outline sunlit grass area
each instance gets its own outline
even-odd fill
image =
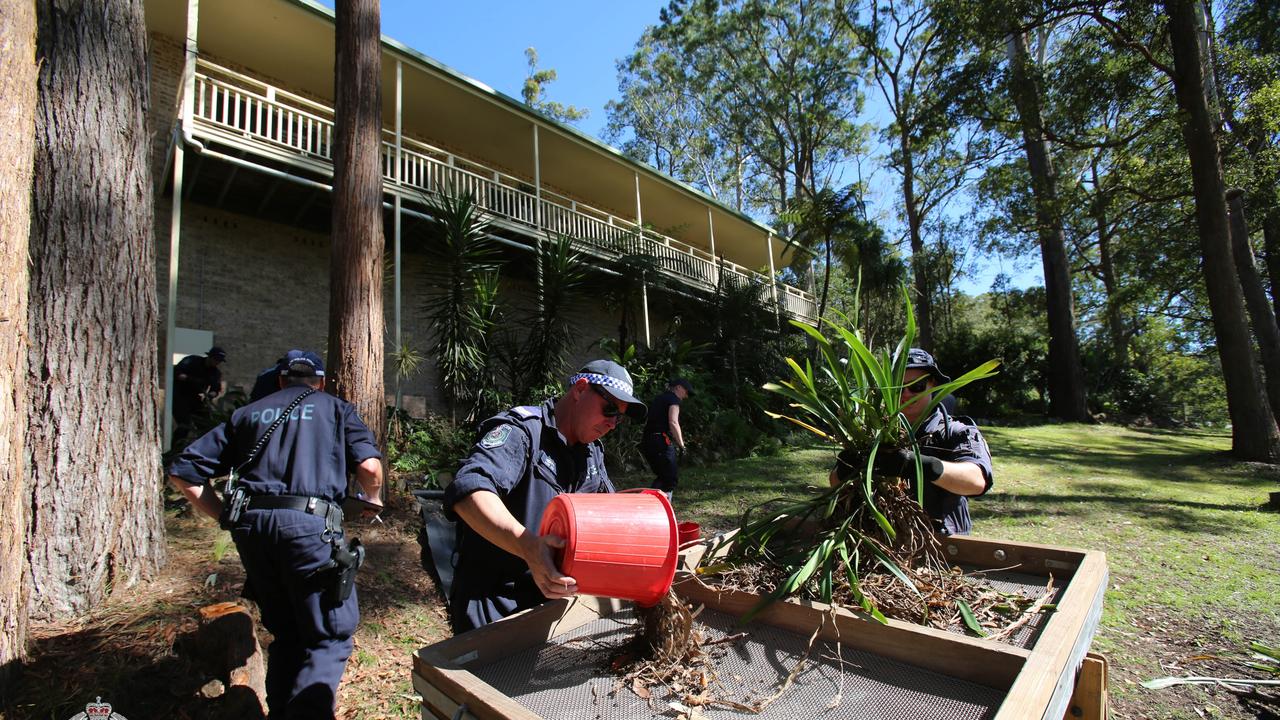
[[[1135,684],[1142,680],[1175,673],[1185,659],[1241,651],[1249,640],[1276,641],[1280,627],[1280,515],[1265,508],[1269,492],[1280,489],[1280,468],[1229,459],[1230,437],[1222,432],[1056,424],[1025,427],[983,428],[995,461],[996,483],[991,493],[971,503],[976,535],[1021,541],[1105,551],[1111,575],[1102,625],[1092,647],[1107,654],[1113,663],[1112,694],[1121,717],[1181,717],[1180,710],[1161,710],[1174,698],[1170,691],[1148,691]],[[797,496],[826,479],[835,451],[816,445],[785,450],[780,456],[739,460],[710,467],[683,468],[675,503],[678,516],[717,530],[734,526],[742,508],[777,496]],[[630,475],[621,484],[642,486],[648,478]],[[1184,701],[1197,690],[1181,692]]]

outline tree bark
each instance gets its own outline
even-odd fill
[[[1084,374],[1075,334],[1071,280],[1059,203],[1056,193],[1056,177],[1043,126],[1040,94],[1030,60],[1024,34],[1016,27],[1009,40],[1010,89],[1019,117],[1032,183],[1045,282],[1049,337],[1048,374],[1050,414],[1063,420],[1089,422]]]
[[[1267,210],[1263,222],[1263,231],[1265,260],[1271,291],[1271,298],[1275,314],[1280,318],[1280,206],[1273,206]]]
[[[18,579],[24,575],[27,516],[26,480],[23,459],[27,421],[26,374],[28,346],[23,328],[27,316],[29,275],[26,261],[30,222],[34,129],[37,82],[35,6],[33,0],[17,0],[0,17],[0,96],[6,100],[0,106],[0,134],[7,140],[0,144],[0,577]],[[0,699],[7,694],[15,662],[24,656],[27,624],[27,585],[18,581],[0,582]]]
[[[331,285],[329,325],[331,390],[355,405],[361,418],[369,425],[381,446],[385,437],[383,274],[384,241],[380,163],[381,119],[381,75],[380,14],[377,0],[340,0],[336,3],[335,72],[334,182],[330,268]]]
[[[1091,176],[1094,189],[1093,204],[1093,211],[1098,237],[1100,275],[1106,295],[1105,304],[1105,313],[1111,350],[1111,372],[1125,372],[1128,366],[1128,336],[1125,330],[1119,293],[1119,285],[1115,272],[1110,228],[1107,218],[1107,195],[1100,185],[1096,158],[1091,164]]]
[[[164,560],[165,546],[162,527],[156,296],[152,173],[146,117],[149,98],[144,0],[122,0],[106,3],[69,0],[37,0],[39,74],[30,241],[30,270],[27,464],[29,468],[31,517],[28,552],[32,618],[67,617],[87,613],[110,593],[155,575]]]
[[[1221,159],[1205,89],[1205,66],[1196,32],[1195,4],[1193,0],[1166,0],[1165,6],[1175,70],[1173,79],[1182,132],[1190,163],[1202,254],[1202,265],[1225,383],[1233,436],[1233,454],[1242,459],[1275,462],[1280,459],[1280,432],[1264,394],[1257,365],[1253,358],[1241,287],[1233,259]]]
[[[932,284],[929,280],[929,269],[921,232],[922,221],[915,197],[914,159],[908,129],[900,120],[902,127],[900,135],[900,150],[903,158],[902,183],[905,213],[907,217],[912,260],[913,276],[916,292],[918,338],[916,345],[930,352],[934,351],[934,339],[932,311]]]
[[[1248,232],[1243,199],[1244,191],[1237,189],[1228,192],[1227,197],[1232,253],[1250,320],[1261,358],[1267,396],[1273,416],[1280,416],[1280,329],[1255,264],[1255,259],[1248,238]]]

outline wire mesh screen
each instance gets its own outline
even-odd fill
[[[993,717],[1006,693],[834,643],[818,641],[791,686],[755,718],[796,718],[898,720],[925,718],[932,720],[966,720]],[[667,703],[681,699],[654,686],[648,703],[623,686],[609,666],[634,631],[634,612],[626,609],[484,667],[470,667],[470,671],[502,693],[549,720],[622,720],[674,715]],[[732,616],[707,609],[697,619],[712,640],[745,631],[746,637],[710,647],[718,685],[713,688],[712,696],[748,705],[774,695],[808,648],[808,636],[754,623],[741,627]],[[746,715],[740,711],[710,707],[702,709],[708,718],[738,718]]]
[[[1019,595],[1029,599],[1038,599],[1044,594],[1048,581],[1047,577],[1005,570],[982,570],[966,566],[965,571],[973,576],[982,578],[989,583],[992,588],[1002,593]],[[1048,613],[1039,613],[1031,616],[1027,623],[999,642],[1025,649],[1031,649],[1052,616]],[[1055,577],[1053,590],[1047,603],[1056,603],[1060,598],[1069,579],[1065,577]],[[953,627],[954,632],[963,633],[964,629],[960,627]]]

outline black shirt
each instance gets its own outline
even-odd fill
[[[681,401],[674,391],[669,389],[654,398],[648,405],[648,412],[644,432],[646,436],[652,434],[665,434],[669,436],[671,432],[669,420],[669,408],[673,406],[681,406]]]

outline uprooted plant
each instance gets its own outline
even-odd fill
[[[915,433],[946,397],[969,383],[993,376],[998,361],[989,361],[926,393],[913,394],[906,402],[928,403],[914,424],[908,419],[902,394],[910,349],[917,335],[910,299],[906,299],[906,329],[893,350],[871,348],[846,316],[824,321],[834,339],[808,324],[792,322],[812,338],[818,351],[816,363],[787,358],[792,377],[764,387],[789,399],[789,414],[769,414],[794,423],[837,447],[844,467],[830,487],[801,502],[773,500],[747,510],[723,560],[698,570],[700,575],[717,575],[719,583],[766,595],[752,613],[779,599],[797,596],[858,608],[883,623],[887,617],[944,627],[962,624],[978,635],[1015,622],[1034,601],[1001,593],[968,580],[948,563],[923,504],[922,466]],[[915,461],[915,482],[877,473],[877,456],[909,449]]]

